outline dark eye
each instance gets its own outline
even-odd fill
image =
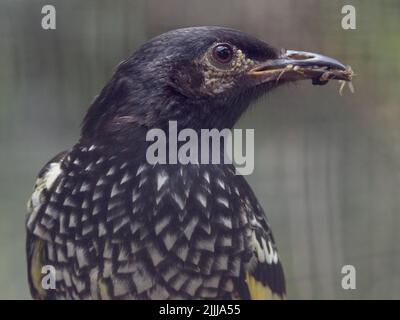
[[[233,55],[233,51],[232,47],[228,44],[217,44],[213,49],[213,58],[217,61],[221,63],[229,63],[232,59]]]

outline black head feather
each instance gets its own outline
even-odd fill
[[[230,86],[218,93],[212,92],[205,85],[204,57],[209,49],[217,43],[229,43],[248,61],[262,61],[277,58],[280,51],[250,35],[231,29],[219,27],[194,27],[170,31],[154,38],[145,44],[119,65],[112,78],[92,104],[83,122],[82,137],[88,139],[118,137],[125,139],[149,128],[165,126],[169,120],[177,120],[180,127],[201,128],[219,128],[232,127],[238,118],[252,100],[265,90],[265,86],[249,86],[243,75],[244,68],[233,75]],[[215,86],[220,86],[218,77],[225,77],[224,70],[215,76]]]

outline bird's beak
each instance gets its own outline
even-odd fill
[[[286,50],[276,59],[270,59],[257,65],[251,69],[248,73],[249,76],[256,80],[257,83],[264,83],[272,81],[278,82],[289,81],[293,81],[307,79],[312,79],[313,84],[325,84],[331,79],[351,81],[353,73],[350,68],[348,68],[340,62],[332,58],[314,53],[290,50]]]

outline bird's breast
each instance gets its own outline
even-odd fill
[[[92,146],[77,149],[70,153],[62,165],[63,172],[45,196],[46,200],[32,225],[32,230],[39,237],[46,235],[49,261],[58,267],[58,291],[66,297],[109,298],[206,298],[229,297],[234,293],[235,279],[239,278],[246,254],[251,250],[252,224],[255,207],[235,182],[233,169],[222,166],[189,165],[185,166],[152,166],[144,162],[132,162],[129,157],[113,155],[109,156]]]

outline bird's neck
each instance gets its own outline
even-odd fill
[[[152,129],[167,130],[170,121],[177,121],[178,130],[191,129],[199,133],[203,129],[231,129],[248,106],[250,102],[247,95],[243,95],[244,98],[239,101],[231,102],[222,98],[211,98],[190,97],[180,94],[169,87],[160,85],[157,90],[144,90],[140,85],[119,79],[113,79],[102,91],[100,95],[94,100],[85,117],[82,128],[82,141],[90,142],[97,140],[114,145],[125,143],[129,145],[140,143],[145,140],[147,132]]]

